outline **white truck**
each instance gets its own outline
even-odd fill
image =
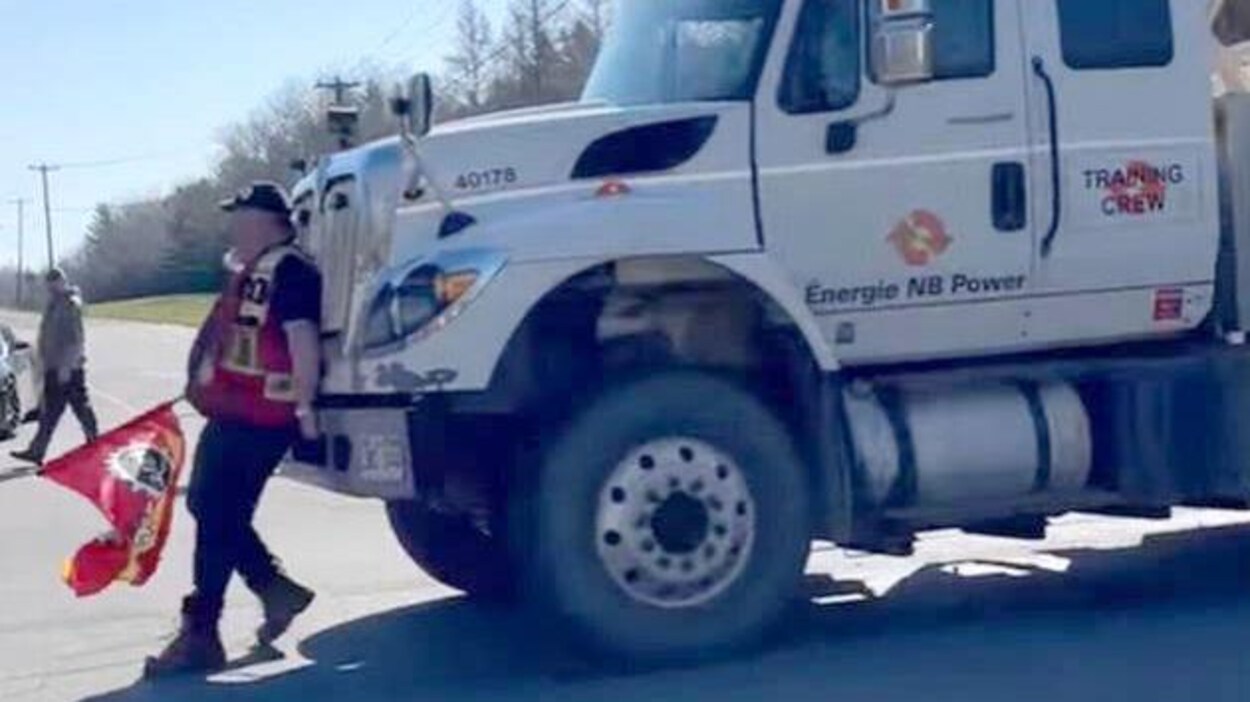
[[[428,573],[474,596],[519,598],[590,650],[640,661],[692,660],[756,643],[793,602],[813,539],[878,553],[907,554],[918,531],[950,527],[1014,538],[1043,538],[1050,517],[1073,511],[1165,518],[1174,505],[1250,508],[1250,352],[1242,345],[1250,325],[1250,98],[1211,95],[1216,49],[1208,3],[1194,0],[624,0],[581,102],[455,121],[430,130],[429,78],[417,77],[396,105],[405,134],[323,158],[294,190],[303,240],[325,272],[323,442],[294,453],[285,473],[341,493],[384,500],[400,543]]]

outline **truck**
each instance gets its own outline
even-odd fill
[[[1165,518],[1178,506],[1250,509],[1250,350],[1250,97],[1212,88],[1219,50],[1207,2],[1177,0],[623,0],[580,101],[431,124],[431,79],[418,74],[394,103],[402,135],[322,157],[292,191],[301,240],[323,269],[325,373],[319,407],[324,439],[286,459],[286,475],[346,495],[383,501],[398,542],[425,572],[472,597],[530,608],[581,650],[641,664],[699,660],[756,645],[782,622],[795,600],[813,541],[871,553],[909,554],[919,532],[948,528],[1017,539],[1043,539],[1050,519],[1071,512]]]

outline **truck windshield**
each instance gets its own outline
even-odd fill
[[[601,101],[619,105],[657,104],[674,102],[747,100],[752,99],[782,0],[624,0],[618,4],[617,16],[582,97],[586,101]]]

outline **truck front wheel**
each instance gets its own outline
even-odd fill
[[[514,516],[523,522],[514,531],[524,535],[527,597],[566,626],[575,639],[607,655],[651,663],[687,662],[723,655],[757,642],[782,616],[801,578],[810,538],[805,475],[786,428],[751,394],[731,383],[697,372],[666,372],[611,391],[574,419],[545,454],[530,486],[514,495]]]
[[[403,549],[414,562],[430,576],[442,583],[476,598],[491,601],[505,601],[513,592],[515,583],[503,539],[482,530],[467,516],[441,514],[416,501],[388,502],[387,513],[392,529]]]

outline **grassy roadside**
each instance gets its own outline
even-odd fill
[[[193,327],[198,327],[207,315],[214,299],[214,295],[176,295],[89,305],[86,312],[89,318],[122,320]]]

